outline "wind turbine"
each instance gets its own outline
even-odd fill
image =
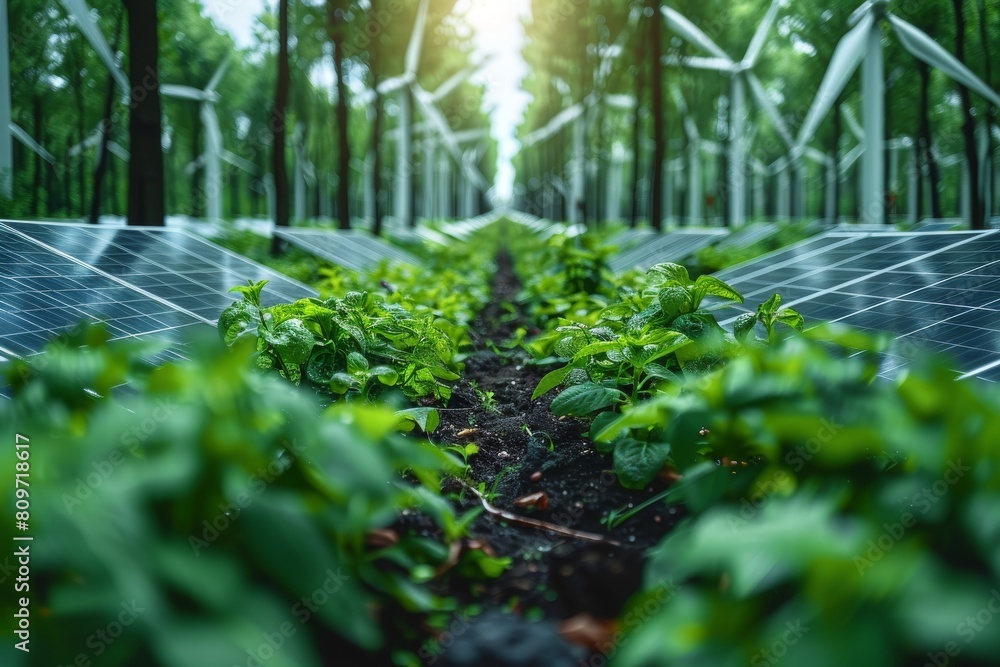
[[[214,222],[222,219],[221,189],[222,185],[220,160],[223,152],[222,134],[215,106],[220,99],[216,91],[229,66],[228,57],[220,66],[212,77],[204,90],[199,90],[190,86],[167,84],[161,84],[160,91],[164,96],[200,102],[200,117],[206,136],[204,152],[200,158],[205,168],[204,188],[205,192],[207,217]]]
[[[770,30],[782,5],[782,0],[774,0],[754,35],[742,60],[734,60],[706,34],[680,13],[666,5],[660,8],[669,28],[692,45],[708,53],[712,57],[688,57],[680,59],[680,64],[684,66],[721,72],[731,77],[730,109],[729,188],[730,221],[733,227],[739,227],[745,224],[747,211],[746,182],[746,161],[747,149],[745,140],[746,86],[772,119],[780,118],[753,71]],[[674,64],[668,56],[665,60],[668,64]]]
[[[950,78],[1000,107],[1000,96],[957,59],[918,28],[888,11],[888,0],[869,0],[861,5],[850,17],[848,23],[851,28],[836,47],[828,69],[796,140],[796,147],[801,150],[814,135],[818,127],[863,61],[862,88],[865,147],[862,168],[862,221],[880,225],[885,219],[885,179],[884,168],[885,132],[885,74],[881,24],[885,21],[893,29],[903,48],[920,61],[940,70]]]

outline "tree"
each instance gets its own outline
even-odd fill
[[[666,140],[664,128],[664,122],[662,48],[663,44],[662,37],[663,19],[660,13],[660,0],[647,0],[647,6],[653,8],[653,14],[650,20],[650,60],[652,68],[650,93],[652,97],[652,108],[654,132],[654,149],[651,173],[651,198],[650,221],[655,230],[662,231],[663,225],[663,167],[666,151]]]
[[[157,3],[149,0],[123,0],[128,16],[129,34],[129,78],[132,83],[129,126],[131,153],[129,168],[128,225],[163,226],[165,222],[164,187],[164,167],[162,143],[162,111],[159,87],[159,49]]]
[[[973,106],[968,88],[963,85],[959,85],[959,91],[964,121],[962,127],[965,144],[966,159],[969,176],[968,183],[970,203],[970,218],[969,222],[971,229],[982,229],[986,228],[985,212],[979,186],[979,161],[976,142],[976,125]],[[959,61],[965,63],[965,54],[966,24],[964,16],[964,0],[952,0],[956,29],[956,45],[955,54]]]
[[[271,119],[273,135],[272,165],[275,190],[276,217],[274,222],[276,227],[290,227],[289,189],[286,160],[286,146],[287,123],[286,113],[288,102],[290,82],[289,49],[289,0],[279,0],[279,41],[278,72],[275,101],[272,110]],[[274,235],[272,249],[272,254],[279,255],[281,248],[281,240]]]
[[[94,170],[94,183],[89,220],[90,224],[98,224],[103,203],[104,181],[108,159],[108,145],[110,141],[113,127],[113,107],[116,100],[117,89],[114,76],[109,73],[108,78],[104,109],[100,128],[101,136],[97,159]],[[116,28],[116,32],[112,51],[117,54],[119,48],[124,16],[119,15]]]
[[[337,212],[342,230],[350,230],[350,162],[351,158],[348,129],[349,116],[348,112],[349,98],[345,69],[345,45],[348,8],[344,0],[328,0],[329,24],[329,32],[333,47],[333,58],[335,73],[337,80],[337,99],[336,110],[338,149],[338,169]]]

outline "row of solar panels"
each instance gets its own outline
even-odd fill
[[[250,280],[269,280],[263,299],[268,305],[318,295],[312,288],[182,230],[121,228],[56,223],[0,222],[0,357],[25,356],[38,352],[50,338],[83,320],[106,322],[114,338],[151,337],[182,345],[192,330],[214,324],[221,311],[235,300],[229,289]],[[184,356],[177,348],[165,353],[167,359]]]

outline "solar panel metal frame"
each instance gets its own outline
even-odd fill
[[[773,236],[779,232],[781,228],[779,224],[771,222],[772,223],[759,223],[747,226],[732,232],[716,244],[716,248],[721,249],[730,248],[739,245],[748,245],[762,241]]]
[[[300,298],[318,296],[318,292],[302,283],[185,230],[150,227],[109,227],[89,225],[84,223],[50,223],[15,221],[0,221],[1,226],[44,247],[160,301],[168,303],[175,309],[193,316],[205,323],[215,325],[218,314],[239,297],[228,292],[238,282],[234,278],[229,286],[210,287],[192,278],[189,272],[180,272],[173,267],[136,252],[123,245],[117,235],[124,234],[128,237],[151,239],[186,256],[194,262],[204,264],[209,274],[220,270],[231,275],[243,269],[239,281],[268,279],[269,283],[263,294],[264,303],[269,305],[296,300]],[[125,256],[135,256],[145,263],[161,270],[155,274],[136,274],[151,279],[156,275],[173,276],[202,289],[201,297],[187,294],[165,294],[156,292],[176,292],[179,288],[166,282],[152,289],[150,285],[137,284],[127,276],[116,275],[47,242],[38,232],[42,230],[55,234],[61,229],[72,229],[105,244],[104,248],[113,246]],[[198,309],[217,315],[207,316],[177,301],[201,299]],[[214,261],[213,255],[233,262],[236,266],[227,266]],[[192,244],[187,247],[177,244],[179,238]],[[111,238],[102,239],[101,235],[112,234]],[[37,229],[35,236],[30,232]]]

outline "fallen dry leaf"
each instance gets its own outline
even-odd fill
[[[522,508],[534,507],[540,510],[545,510],[548,506],[548,497],[546,493],[542,491],[530,494],[517,499],[513,502],[514,506]]]
[[[592,652],[600,652],[613,643],[615,635],[620,629],[619,621],[612,619],[598,619],[588,614],[584,613],[565,620],[560,623],[558,630],[560,635],[569,642],[583,647]]]
[[[479,430],[474,428],[468,428],[456,433],[457,437],[465,437],[475,435],[479,433]]]
[[[378,548],[384,548],[392,546],[399,542],[399,536],[393,529],[375,529],[368,533],[366,541],[369,547]]]

